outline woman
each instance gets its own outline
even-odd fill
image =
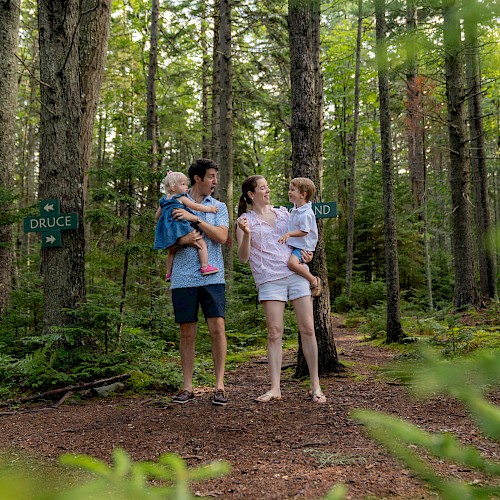
[[[321,390],[318,374],[318,351],[314,328],[313,309],[309,282],[289,269],[287,265],[291,252],[291,247],[278,242],[279,238],[288,231],[289,214],[285,207],[275,209],[270,204],[270,191],[264,176],[254,175],[244,181],[238,208],[237,235],[239,260],[244,263],[249,262],[266,318],[268,334],[268,362],[271,385],[270,390],[255,400],[261,402],[268,402],[275,399],[281,399],[280,379],[282,360],[282,339],[284,328],[284,313],[286,302],[290,300],[294,308],[301,337],[302,347],[309,369],[311,386],[310,396],[315,403],[324,403],[326,399]],[[308,263],[313,255],[303,251],[303,260]],[[247,205],[252,205],[252,210],[247,212]]]

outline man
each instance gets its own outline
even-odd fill
[[[180,326],[180,352],[183,375],[183,389],[171,400],[176,403],[186,403],[194,398],[192,381],[195,355],[195,340],[197,331],[198,313],[200,305],[206,320],[210,334],[215,372],[215,390],[212,400],[213,405],[226,405],[228,400],[224,388],[224,373],[226,353],[225,316],[225,285],[222,246],[227,240],[229,227],[229,219],[226,205],[211,196],[217,183],[218,165],[210,159],[198,159],[190,167],[188,172],[191,188],[188,194],[193,201],[206,205],[215,205],[218,209],[217,213],[190,212],[182,209],[173,210],[174,218],[188,220],[196,229],[178,240],[179,247],[175,255],[172,271],[171,286],[175,320]],[[220,268],[218,272],[205,276],[200,275],[197,249],[201,238],[205,238],[208,249],[209,262],[214,266]]]

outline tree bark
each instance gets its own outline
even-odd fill
[[[81,135],[82,129],[82,109],[79,50],[80,41],[78,35],[80,16],[80,1],[68,0],[64,2],[49,0],[40,0],[38,5],[41,92],[40,149],[40,174],[39,199],[56,198],[60,200],[61,213],[76,212],[80,218],[77,230],[62,231],[62,246],[57,248],[41,248],[41,272],[44,290],[44,333],[50,333],[52,328],[70,323],[71,319],[63,309],[72,308],[85,299],[85,275],[83,209],[83,159]]]
[[[211,115],[212,145],[211,159],[215,161],[218,165],[220,162],[220,87],[221,83],[220,76],[220,51],[221,53],[220,40],[220,1],[214,1],[213,24],[213,51],[212,58],[213,62],[212,85],[212,111]]]
[[[210,128],[209,115],[209,94],[210,90],[209,85],[210,63],[210,59],[208,51],[207,34],[208,23],[207,16],[208,7],[207,5],[207,1],[203,0],[202,1],[201,23],[200,34],[202,57],[202,74],[201,78],[202,82],[202,113],[201,118],[202,132],[202,157],[207,158],[211,156],[211,142],[209,132]]]
[[[230,227],[233,227],[233,121],[232,80],[232,35],[231,4],[230,0],[220,0],[220,84],[220,148],[219,175],[220,179],[219,188],[220,200],[225,203],[228,209]],[[223,247],[225,270],[230,282],[233,270],[233,252],[231,235],[229,235],[228,241]]]
[[[422,90],[422,85],[418,73],[417,49],[418,45],[416,36],[417,24],[417,6],[415,0],[407,0],[407,13],[406,22],[408,38],[407,47],[407,66],[406,75],[407,95],[406,108],[408,128],[408,156],[411,179],[411,185],[413,197],[413,208],[417,211],[420,221],[423,217],[423,208],[425,196],[425,186],[426,176],[424,160],[423,133]]]
[[[457,0],[444,0],[442,5],[443,9],[443,20],[447,103],[450,158],[450,173],[452,212],[452,239],[455,281],[454,300],[455,307],[460,309],[469,305],[477,305],[478,301],[473,255],[470,188],[470,173],[467,158],[467,136],[465,116],[464,93],[464,72],[463,63],[460,21]]]
[[[321,191],[323,99],[319,60],[319,0],[304,2],[300,0],[289,0],[288,22],[289,26],[292,100],[292,124],[291,129],[292,151],[292,175],[310,178],[316,186],[319,200]],[[319,276],[325,285],[322,294],[314,302],[314,321],[319,353],[319,373],[322,374],[340,370],[341,366],[339,362],[333,337],[333,329],[330,312],[330,300],[326,259],[323,237],[323,225],[318,223],[319,240],[311,266],[312,272]],[[307,374],[307,366],[300,348],[295,375],[300,376]]]
[[[472,9],[464,19],[464,26],[466,49],[466,63],[469,125],[470,133],[470,144],[476,228],[476,245],[478,258],[480,293],[482,301],[488,301],[497,298],[496,273],[496,257],[493,245],[488,244],[488,237],[493,228],[488,198],[488,184],[487,167],[484,136],[480,60],[478,45],[477,23]],[[476,8],[480,7],[476,3]]]
[[[406,107],[408,130],[408,161],[411,179],[411,186],[413,197],[413,207],[419,220],[422,224],[420,232],[422,237],[422,245],[418,247],[422,252],[424,257],[427,294],[429,309],[433,310],[432,285],[430,258],[428,243],[426,205],[426,173],[424,141],[423,105],[422,101],[423,97],[422,81],[419,76],[417,51],[418,45],[417,33],[418,17],[417,5],[415,0],[407,0],[406,11],[406,26],[408,38],[407,43],[407,69],[406,74],[407,96]]]
[[[81,73],[82,113],[82,162],[85,179],[84,188],[84,197],[87,201],[88,175],[92,153],[93,139],[93,128],[102,85],[110,31],[111,5],[111,0],[83,0],[81,8],[82,14],[79,25],[80,48],[79,52]]]
[[[104,75],[104,70],[110,31],[111,5],[111,0],[83,0],[81,8],[82,13],[79,25],[81,82],[82,130],[81,138],[82,142],[82,167],[84,179],[83,190],[84,204],[88,202],[89,172],[92,155],[95,117]],[[85,227],[85,242],[90,245],[91,235],[91,227],[88,223]]]
[[[356,192],[355,188],[356,178],[356,161],[359,121],[360,93],[360,75],[361,53],[363,0],[358,0],[358,10],[355,71],[354,92],[353,128],[348,140],[349,189],[348,194],[348,211],[347,230],[346,253],[346,288],[345,293],[349,299],[351,295],[354,248],[354,226],[355,222]]]
[[[152,173],[156,173],[158,166],[158,153],[157,130],[158,123],[157,112],[156,87],[158,63],[158,30],[159,8],[159,0],[152,0],[150,31],[150,45],[148,69],[147,92],[147,115],[146,138],[150,145],[150,165]],[[154,195],[156,192],[155,186],[150,186],[148,193],[148,202],[153,207],[155,202]]]
[[[376,40],[378,75],[378,82],[380,106],[380,126],[382,161],[382,171],[384,206],[384,225],[386,272],[387,302],[387,319],[386,334],[387,342],[400,342],[404,336],[401,324],[399,283],[399,271],[397,245],[397,236],[395,212],[391,146],[391,128],[387,50],[386,41],[385,0],[375,0],[376,28]]]
[[[0,315],[9,304],[12,286],[13,257],[12,234],[12,220],[9,214],[12,208],[12,198],[13,176],[15,161],[15,134],[17,91],[18,87],[16,54],[18,47],[18,37],[20,6],[18,2],[9,0],[0,2],[0,159],[0,296]]]

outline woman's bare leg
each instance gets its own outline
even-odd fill
[[[296,315],[298,327],[300,332],[303,352],[309,369],[310,379],[312,394],[320,394],[321,390],[318,372],[318,350],[314,327],[313,304],[310,296],[306,296],[295,300],[292,302]]]
[[[273,399],[279,399],[281,395],[280,383],[282,363],[282,339],[284,328],[283,320],[284,316],[285,302],[279,301],[263,301],[262,304],[266,320],[268,335],[268,364],[271,386],[270,390],[265,395],[261,396],[262,401]],[[270,398],[264,398],[269,394]]]

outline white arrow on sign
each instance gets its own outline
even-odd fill
[[[44,210],[48,212],[54,210],[54,204],[47,204],[44,206]]]
[[[51,236],[46,236],[46,243],[50,243],[51,244],[55,242],[56,240],[57,239],[53,237],[55,236],[49,235]]]

